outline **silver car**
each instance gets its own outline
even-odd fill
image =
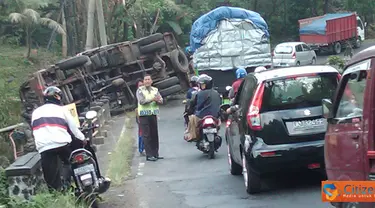
[[[273,56],[273,63],[275,67],[283,67],[292,66],[307,65],[312,64],[312,65],[316,64],[316,54],[314,50],[313,50],[303,42],[285,42],[287,43],[282,43],[277,45],[274,50],[272,54]]]

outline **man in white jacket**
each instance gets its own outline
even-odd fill
[[[59,165],[59,160],[61,160],[64,165],[69,165],[69,157],[72,151],[70,147],[72,140],[71,134],[86,144],[86,140],[84,134],[80,131],[78,126],[77,126],[73,117],[67,109],[63,107],[61,102],[62,94],[61,90],[56,87],[52,86],[45,89],[44,92],[45,104],[34,110],[31,122],[37,150],[41,155],[41,163],[45,180],[50,189],[61,190],[62,186],[61,175]]]

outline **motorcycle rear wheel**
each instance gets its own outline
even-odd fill
[[[214,159],[215,157],[215,147],[214,142],[210,142],[209,147],[208,158],[210,159]]]

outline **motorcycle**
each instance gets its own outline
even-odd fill
[[[222,103],[220,107],[220,116],[221,122],[224,122],[228,120],[228,114],[226,112],[227,109],[231,106],[232,100],[231,101],[228,97],[229,91],[233,88],[230,86],[226,86],[226,92],[227,90],[226,94],[225,92],[226,98],[223,98],[223,95],[222,98]]]
[[[198,124],[199,130],[201,137],[196,143],[197,149],[203,152],[203,153],[207,153],[209,159],[213,159],[215,157],[215,153],[220,147],[222,143],[222,138],[218,134],[219,129],[220,131],[220,120],[219,120],[214,117],[209,115],[210,116],[205,116]]]
[[[99,194],[106,192],[110,186],[110,181],[103,180],[99,177],[97,164],[92,153],[88,149],[92,147],[90,145],[93,134],[93,129],[100,127],[92,122],[97,116],[97,111],[88,111],[85,116],[87,123],[81,130],[90,141],[83,147],[77,149],[72,152],[69,158],[70,163],[70,167],[72,171],[75,184],[75,192],[76,197],[83,199],[89,204],[91,208],[98,208],[98,202]]]

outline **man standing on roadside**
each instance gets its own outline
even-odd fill
[[[142,137],[146,153],[146,161],[156,161],[159,159],[163,159],[163,157],[159,156],[159,141],[158,132],[157,117],[159,114],[159,108],[158,104],[163,104],[163,99],[160,94],[157,88],[151,86],[152,82],[152,79],[150,75],[146,74],[144,77],[143,83],[144,85],[138,88],[136,94],[138,101],[138,113],[141,131],[142,131]]]

